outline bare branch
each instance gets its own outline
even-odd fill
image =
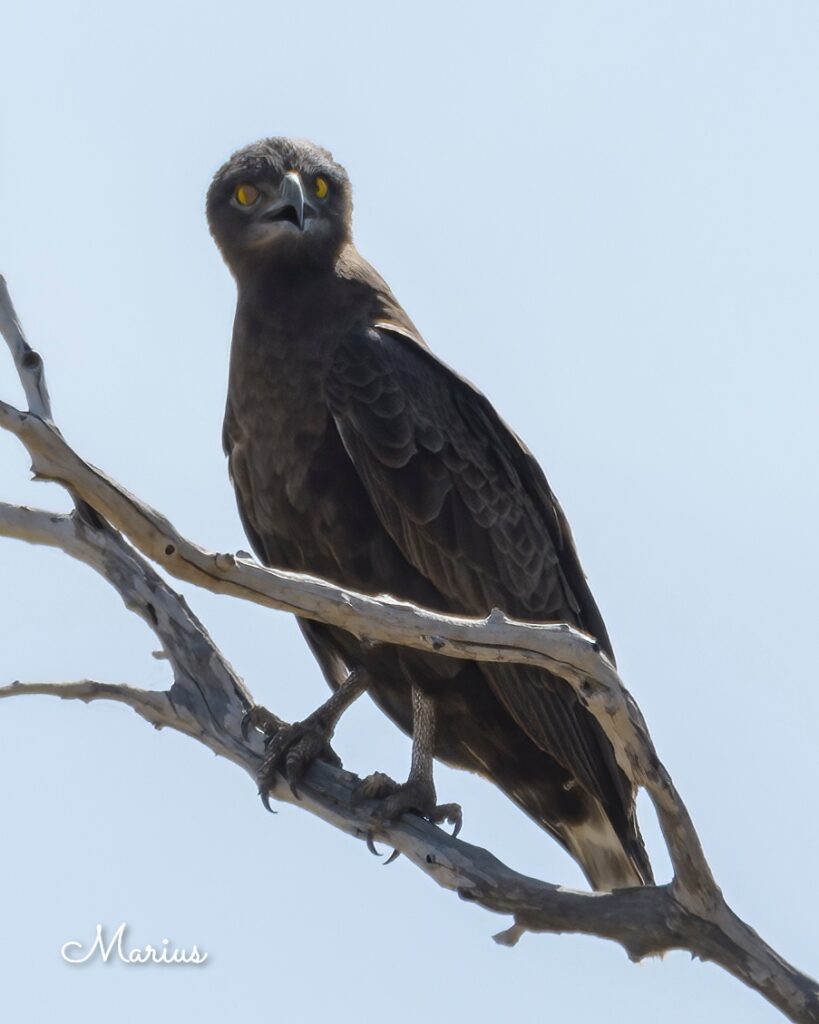
[[[786,963],[728,908],[712,876],[686,808],[656,754],[642,715],[613,667],[590,637],[564,624],[521,623],[495,612],[485,620],[445,616],[402,602],[340,589],[322,580],[264,568],[249,560],[206,551],[182,537],[169,521],[80,458],[47,420],[50,411],[41,360],[32,360],[4,287],[0,289],[0,325],[13,353],[32,411],[26,413],[0,402],[0,424],[17,436],[29,451],[37,476],[62,483],[81,499],[69,516],[0,504],[0,535],[58,548],[99,572],[158,636],[175,678],[167,693],[87,680],[73,683],[15,683],[0,689],[0,697],[41,693],[82,700],[110,699],[130,706],[158,728],[170,727],[193,737],[255,776],[262,753],[259,735],[243,740],[240,721],[253,699],[182,598],[171,589],[142,555],[156,561],[177,577],[208,589],[337,625],[374,642],[397,643],[451,657],[539,664],[568,682],[605,731],[626,774],[651,794],[676,872],[671,885],[622,890],[608,894],[574,892],[515,873],[488,852],[455,839],[410,814],[391,826],[372,820],[370,803],[354,803],[356,775],[318,763],[310,769],[299,804],[334,826],[361,839],[371,834],[395,847],[437,883],[490,910],[514,916],[515,925],[496,939],[512,945],[524,931],[579,932],[618,941],[634,960],[676,947],[717,963],[766,997],[793,1021],[819,1022],[819,991],[815,982]],[[279,800],[296,802],[282,779],[270,793]]]
[[[249,746],[241,737],[239,727],[243,714],[254,704],[249,692],[180,595],[176,594],[142,556],[94,512],[81,507],[65,515],[0,503],[0,535],[55,547],[92,568],[112,585],[129,609],[139,616],[157,636],[175,676],[167,697],[171,704],[166,718],[152,724],[170,726],[195,738],[254,773],[261,751],[261,742]],[[119,698],[101,690],[97,696],[130,704],[142,713],[133,699],[148,692],[121,689]],[[23,690],[7,687],[0,694],[8,697]],[[151,710],[164,712],[164,706],[151,698]]]
[[[86,703],[98,700],[107,700],[122,703],[132,708],[151,724],[160,729],[167,723],[168,711],[168,694],[163,691],[153,691],[141,689],[127,684],[116,684],[85,679],[71,682],[26,682],[16,681],[6,686],[0,687],[0,699],[20,695],[51,695],[70,700],[79,700]]]
[[[35,415],[46,421],[51,422],[52,416],[50,399],[44,376],[44,367],[42,359],[29,345],[24,335],[9,294],[5,278],[0,274],[0,330],[10,349],[24,390],[29,410]]]
[[[228,594],[334,625],[371,640],[405,645],[445,656],[495,662],[516,662],[540,665],[568,681],[581,701],[597,718],[612,743],[619,764],[637,786],[645,786],[655,805],[674,866],[676,884],[686,891],[686,898],[704,909],[718,904],[720,897],[689,815],[655,751],[641,714],[612,665],[592,638],[566,624],[537,624],[514,621],[497,610],[485,619],[447,616],[384,596],[375,597],[336,587],[324,580],[264,567],[252,561],[205,551],[182,536],[167,519],[82,460],[53,427],[0,401],[0,424],[19,437],[30,453],[37,476],[65,484],[124,534],[146,555],[177,577],[218,593]]]

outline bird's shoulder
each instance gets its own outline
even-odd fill
[[[347,288],[361,296],[360,307],[366,318],[355,323],[358,330],[374,327],[384,327],[404,336],[416,345],[424,348],[428,347],[419,331],[379,272],[360,254],[351,243],[341,249],[335,267],[336,276],[343,289]],[[340,340],[354,343],[357,331]]]
[[[479,389],[436,356],[425,344],[408,318],[385,319],[340,342],[327,384],[327,396],[342,438],[385,524],[409,558],[431,576],[443,591],[449,589],[476,613],[497,605],[513,614],[566,618],[585,627],[610,651],[606,629],[587,584],[565,516],[535,457]]]

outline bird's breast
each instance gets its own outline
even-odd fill
[[[344,447],[324,398],[322,359],[291,351],[288,356],[272,345],[267,351],[252,350],[232,355],[226,430],[230,470],[241,512],[264,548],[259,553],[270,565],[321,576],[346,586],[372,592],[389,591],[403,559],[379,521],[355,469]]]

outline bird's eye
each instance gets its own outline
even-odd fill
[[[324,199],[328,195],[329,187],[327,180],[319,175],[314,182],[314,187],[315,195],[320,199]]]
[[[253,185],[248,183],[244,183],[236,186],[234,193],[234,197],[237,203],[242,206],[251,206],[256,202],[260,194],[259,190]]]

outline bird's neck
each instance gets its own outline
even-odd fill
[[[361,304],[355,300],[356,285],[340,278],[334,272],[315,267],[302,267],[296,271],[286,267],[274,273],[251,277],[245,276],[238,290],[233,346],[236,356],[241,351],[248,364],[261,360],[264,365],[270,358],[324,365],[329,363],[339,340],[355,327],[362,314]]]
[[[322,298],[326,302],[332,302],[335,291],[335,279],[331,269],[309,264],[303,265],[286,264],[260,268],[256,273],[243,275],[238,283],[237,308],[246,312],[263,321],[276,323],[284,319],[302,318],[309,317],[316,307],[318,298]]]

